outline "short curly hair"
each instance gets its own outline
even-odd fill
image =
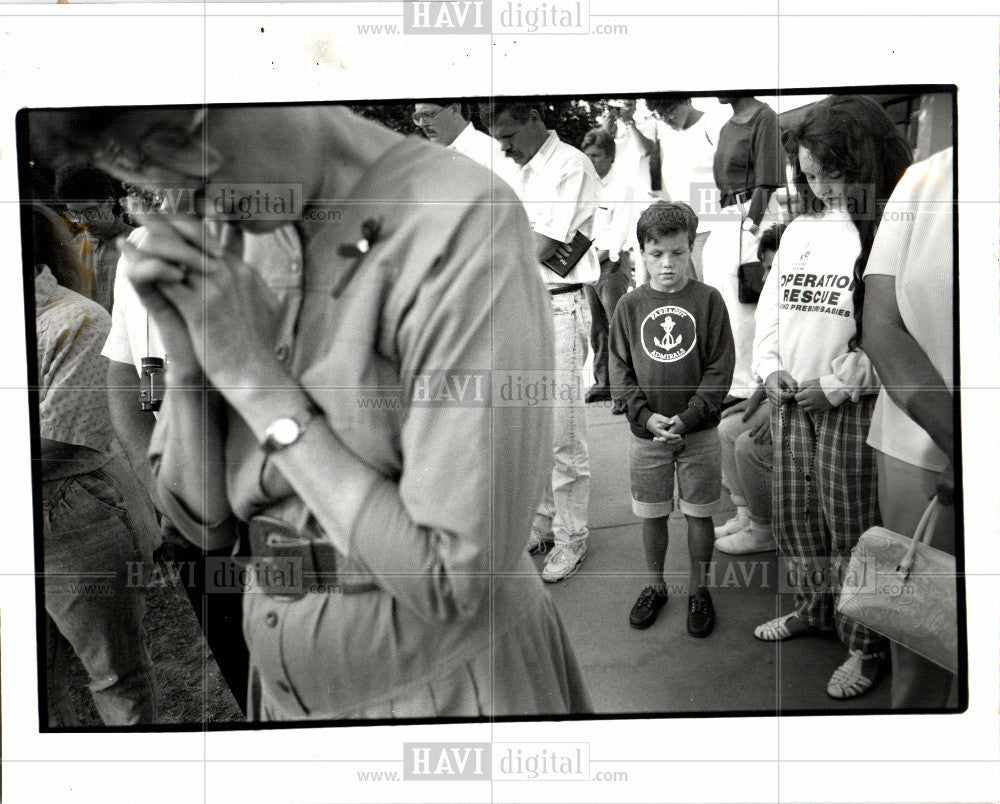
[[[640,247],[644,249],[647,242],[655,238],[669,237],[681,232],[686,232],[688,236],[689,246],[693,246],[699,223],[698,216],[688,204],[678,201],[657,201],[642,213],[637,224],[637,237]]]
[[[590,130],[585,134],[580,146],[580,150],[585,151],[591,147],[597,147],[607,156],[614,160],[616,153],[616,144],[613,136],[608,131],[603,128],[598,127]]]
[[[765,230],[761,233],[757,251],[758,260],[762,260],[762,255],[768,250],[776,252],[779,246],[781,238],[788,225],[779,223],[772,226]]]
[[[645,98],[647,108],[652,112],[658,113],[662,115],[667,115],[671,112],[678,106],[692,101],[691,97],[660,97],[656,98]]]

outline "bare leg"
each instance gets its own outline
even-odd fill
[[[686,515],[688,532],[688,546],[690,561],[689,593],[693,594],[698,588],[706,587],[709,568],[713,555],[715,538],[713,525],[711,517],[697,517]]]
[[[664,584],[664,568],[669,536],[668,531],[668,517],[643,519],[642,534],[644,551],[651,584],[655,585]]]

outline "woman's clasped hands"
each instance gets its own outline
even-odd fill
[[[268,309],[271,295],[256,271],[242,260],[242,234],[233,226],[209,222],[192,215],[149,214],[140,216],[147,235],[138,246],[123,240],[119,244],[126,261],[127,276],[159,331],[167,354],[168,379],[192,381],[203,375],[219,389],[234,382],[242,384],[254,366],[275,358],[272,347],[274,317]]]

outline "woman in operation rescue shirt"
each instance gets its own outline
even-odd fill
[[[589,710],[589,699],[556,611],[523,547],[550,465],[550,411],[521,404],[493,406],[488,383],[513,374],[551,373],[552,335],[525,214],[512,193],[483,170],[420,140],[407,140],[340,107],[106,110],[61,113],[63,138],[94,143],[99,163],[120,178],[149,186],[278,186],[301,189],[305,203],[296,216],[305,259],[301,284],[279,303],[228,246],[207,235],[199,218],[148,217],[150,236],[131,256],[130,277],[163,336],[167,354],[167,394],[150,448],[161,498],[169,501],[167,514],[189,538],[210,548],[233,541],[236,517],[249,522],[256,582],[245,597],[244,628],[251,655],[250,717],[266,720],[558,714]],[[288,585],[289,557],[318,573]],[[264,231],[282,223],[257,216],[236,223],[248,231]]]

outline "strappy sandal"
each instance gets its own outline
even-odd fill
[[[754,636],[759,640],[772,642],[786,640],[807,633],[822,630],[817,627],[806,624],[799,618],[796,612],[791,613],[773,619],[757,627],[754,631]],[[796,618],[802,624],[800,628],[790,629],[787,624],[792,618]]]
[[[845,662],[835,670],[827,685],[827,694],[832,698],[840,700],[852,699],[870,691],[876,684],[883,661],[883,656],[879,654],[863,654],[851,650],[851,654]]]

